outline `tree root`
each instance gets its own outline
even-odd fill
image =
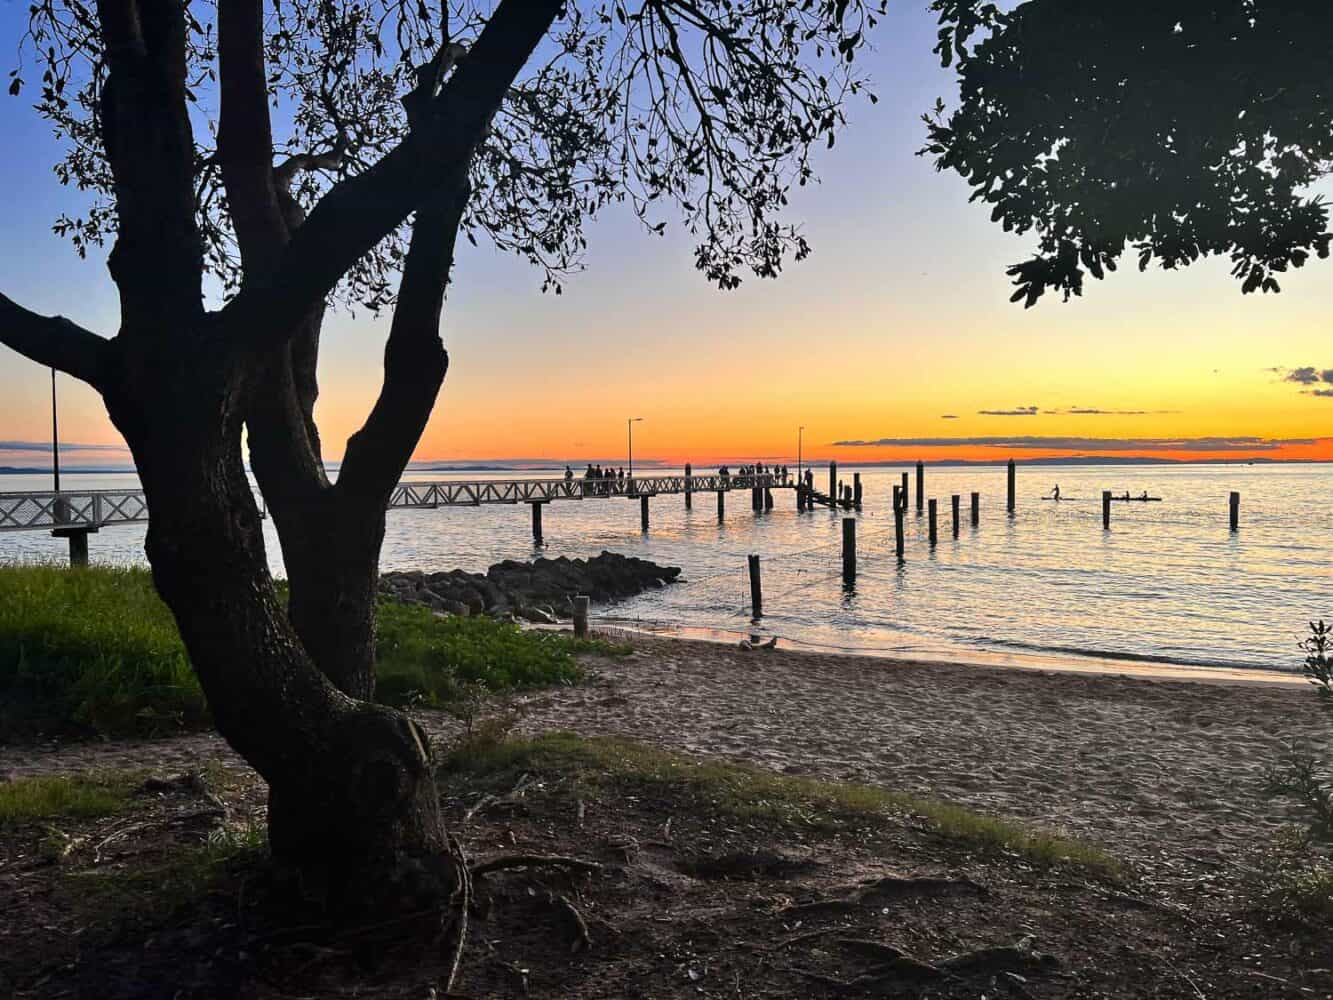
[[[836,943],[846,950],[875,962],[875,967],[869,972],[846,981],[794,968],[788,970],[844,992],[861,993],[868,991],[881,993],[899,988],[906,982],[968,979],[980,976],[1014,976],[1024,972],[1049,971],[1060,964],[1053,956],[1032,951],[1030,938],[1024,938],[1014,945],[982,948],[931,963],[922,961],[893,945],[860,938],[837,938]],[[818,936],[818,931],[789,940],[788,944]]]
[[[476,815],[493,807],[502,805],[511,806],[519,806],[524,805],[521,801],[522,795],[530,781],[530,775],[525,772],[520,777],[514,786],[507,794],[500,796],[489,794],[485,795],[472,807],[464,814],[463,823],[469,823]]]
[[[469,867],[465,851],[456,837],[448,835],[450,852],[459,875],[459,887],[450,908],[456,915],[443,925],[446,953],[450,955],[448,973],[441,990],[446,995],[450,993],[459,970],[466,941],[471,903],[473,874]]]
[[[547,903],[556,909],[563,917],[572,934],[572,940],[570,948],[571,953],[577,953],[591,950],[592,943],[586,922],[579,911],[566,895],[548,891],[546,899]]]
[[[935,877],[910,877],[886,876],[853,887],[847,895],[790,905],[781,911],[783,915],[805,916],[833,912],[853,912],[866,905],[915,896],[948,894],[958,892],[970,892],[984,897],[990,893],[985,887],[968,879],[950,879]]]
[[[524,868],[553,867],[582,872],[590,874],[602,871],[604,867],[598,863],[563,856],[525,855],[510,855],[495,858],[472,867],[470,873],[473,879],[497,871]]]

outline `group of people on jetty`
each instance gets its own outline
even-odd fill
[[[728,482],[733,475],[742,477],[761,476],[772,476],[775,484],[784,485],[789,482],[790,476],[788,467],[784,465],[766,465],[762,462],[751,465],[742,465],[736,473],[732,473],[729,466],[723,465],[718,468],[718,475]]]
[[[636,492],[633,473],[627,474],[623,467],[612,467],[589,463],[582,476],[582,496],[597,496],[634,495]],[[727,465],[719,466],[718,474],[728,486],[734,477],[772,476],[774,484],[785,485],[790,481],[790,469],[785,465],[766,465],[762,463],[741,466],[734,474]],[[576,475],[571,466],[567,465],[564,471],[564,479],[568,489],[572,490]]]
[[[605,467],[589,463],[583,475],[583,496],[606,496],[624,494],[628,491],[627,483],[633,484],[632,472],[627,478],[624,467]],[[571,466],[567,465],[564,474],[565,481],[568,485],[574,480],[575,474]]]

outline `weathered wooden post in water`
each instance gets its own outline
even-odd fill
[[[542,502],[534,502],[530,504],[532,511],[532,531],[535,544],[539,545],[543,544],[543,536],[542,509],[544,505]]]
[[[574,637],[579,638],[586,638],[588,631],[588,619],[590,599],[587,595],[575,595],[573,599],[573,606],[574,610],[573,621]]]
[[[951,496],[952,508],[952,534],[954,539],[959,538],[960,530],[960,495],[956,494]]]
[[[979,492],[971,492],[971,524],[974,528],[979,525],[979,504],[980,496]]]
[[[1237,491],[1231,491],[1229,497],[1229,510],[1230,530],[1234,532],[1238,531],[1239,524],[1240,504],[1240,493]]]
[[[835,501],[839,499],[837,476],[837,461],[830,461],[829,466],[828,496]]]
[[[1007,468],[1007,509],[1010,514],[1014,513],[1016,504],[1016,470],[1014,460],[1010,459]]]
[[[1103,525],[1105,531],[1110,529],[1112,494],[1110,490],[1103,491],[1102,498]]]
[[[924,463],[919,460],[916,464],[916,508],[919,515],[922,512],[925,501],[924,494]]]
[[[929,500],[929,543],[932,548],[936,546],[937,542],[937,500],[933,498]]]
[[[686,462],[684,471],[685,475],[685,487],[684,498],[686,510],[692,510],[692,470],[691,463]]]
[[[853,502],[856,509],[860,510],[862,506],[862,502],[863,492],[861,480],[861,474],[858,472],[853,474]]]
[[[717,493],[717,518],[719,523],[724,522],[725,506],[725,491],[719,490]]]
[[[762,616],[762,595],[760,565],[760,555],[752,554],[747,557],[748,563],[752,610],[752,621],[758,621]]]
[[[764,509],[767,511],[773,509],[774,504],[774,500],[771,486],[765,486],[763,490],[763,495]]]
[[[904,472],[901,476],[901,495],[900,493],[901,504],[904,511],[907,509],[909,492],[909,480],[908,473]]]
[[[644,494],[640,497],[641,505],[641,529],[643,533],[648,533],[649,529],[649,494]]]
[[[843,529],[842,538],[842,551],[843,583],[849,585],[854,582],[856,575],[856,518],[844,518],[842,524]]]
[[[902,507],[897,507],[894,512],[895,528],[895,549],[897,558],[901,564],[904,560],[904,527],[905,509]]]
[[[895,512],[899,511],[900,503],[900,488],[896,483],[892,488],[892,505]]]

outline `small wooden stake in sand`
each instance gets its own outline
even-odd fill
[[[574,634],[576,638],[586,638],[588,633],[588,622],[590,599],[588,595],[576,595],[573,599],[574,615],[573,622]]]

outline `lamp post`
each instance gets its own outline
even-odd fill
[[[60,493],[59,441],[58,436],[57,407],[56,380],[56,370],[52,366],[51,373],[52,434],[53,460],[53,486],[55,492]]]
[[[632,427],[633,423],[642,421],[643,417],[627,418],[628,452],[628,473],[631,478],[633,474],[632,443]]]

